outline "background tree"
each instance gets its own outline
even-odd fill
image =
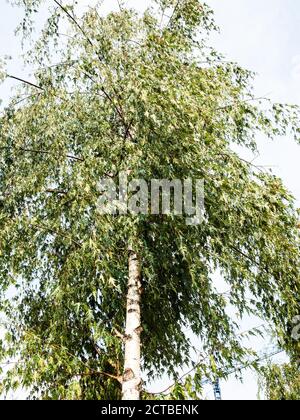
[[[290,343],[289,348],[289,363],[268,363],[260,372],[260,387],[266,398],[270,400],[299,400],[300,396],[300,345],[299,334],[300,328],[299,321],[300,319],[298,315],[293,321],[293,322],[289,327],[289,332],[288,336],[292,336],[294,343]]]
[[[4,72],[3,76],[20,80],[22,88],[4,111],[0,123],[0,162],[1,209],[0,256],[1,305],[6,333],[1,352],[3,362],[9,364],[2,381],[3,391],[25,387],[32,398],[57,399],[117,399],[128,395],[150,397],[142,385],[139,370],[143,370],[145,380],[168,373],[178,383],[178,368],[190,364],[194,370],[181,387],[173,386],[171,398],[200,397],[202,377],[224,377],[229,369],[247,361],[253,350],[245,348],[237,335],[238,324],[228,309],[233,307],[238,315],[255,314],[266,320],[284,341],[287,351],[292,344],[287,327],[299,311],[299,236],[293,198],[278,178],[241,159],[232,149],[233,143],[255,150],[257,133],[262,132],[272,138],[291,130],[299,138],[299,111],[297,107],[271,103],[254,98],[251,82],[254,75],[234,63],[225,62],[207,43],[207,34],[216,28],[209,8],[196,0],[159,0],[142,15],[121,6],[120,12],[102,16],[100,6],[92,7],[82,15],[76,17],[76,6],[52,0],[49,18],[37,42],[26,56],[35,76],[32,82]],[[206,195],[204,222],[198,226],[187,226],[184,217],[168,216],[100,215],[98,181],[105,176],[117,181],[120,171],[127,171],[131,178],[155,179],[204,179]],[[25,18],[21,25],[25,36],[30,36],[36,12],[46,5],[42,0],[13,1],[25,6]],[[141,328],[134,326],[134,336],[129,337],[126,323],[127,297],[133,285],[137,315],[141,311]],[[188,327],[201,340],[200,363],[191,360],[193,345],[182,329]],[[133,366],[124,355],[124,347],[134,338],[137,358],[142,339],[142,359]],[[214,279],[218,268],[231,290],[225,295],[218,294]]]
[[[299,359],[296,361],[291,361],[291,363],[281,364],[272,364],[268,366],[262,370],[261,387],[265,394],[268,400],[299,400],[300,390],[300,380]]]

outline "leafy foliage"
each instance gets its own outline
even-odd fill
[[[271,365],[264,370],[264,377],[263,386],[266,392],[266,395],[269,400],[299,400],[300,396],[300,378],[299,363],[297,364]]]
[[[296,107],[255,100],[252,91],[252,73],[233,63],[224,63],[219,54],[207,46],[206,34],[215,27],[211,11],[197,0],[157,1],[156,8],[141,15],[126,9],[102,17],[100,8],[91,8],[80,17],[75,17],[76,5],[64,6],[56,0],[40,37],[27,57],[35,72],[35,86],[25,83],[21,96],[14,97],[0,119],[0,262],[1,308],[7,333],[1,351],[2,361],[14,362],[2,380],[4,392],[20,386],[28,389],[32,398],[59,399],[116,399],[120,397],[119,377],[122,373],[122,344],[116,332],[124,330],[128,242],[141,255],[143,276],[143,367],[149,379],[167,373],[177,379],[176,368],[190,363],[191,345],[189,338],[182,331],[187,325],[202,341],[202,351],[210,357],[186,383],[183,390],[179,383],[174,387],[173,398],[186,397],[186,392],[194,397],[201,391],[200,376],[224,376],[224,370],[244,361],[248,353],[236,335],[237,326],[227,310],[231,304],[241,316],[248,313],[258,314],[273,326],[279,337],[286,337],[285,347],[289,349],[288,326],[298,312],[299,282],[299,246],[298,215],[294,207],[294,200],[276,176],[261,171],[232,152],[233,143],[255,150],[257,133],[262,132],[272,138],[292,131],[299,141],[299,111]],[[186,226],[184,218],[159,216],[102,216],[98,210],[98,181],[107,176],[117,180],[120,170],[130,171],[130,177],[147,179],[204,178],[206,194],[205,222],[197,227]],[[21,27],[26,36],[31,33],[35,11],[46,4],[42,0],[23,0],[26,15]],[[220,270],[231,290],[226,297],[219,294],[214,286],[214,272]],[[60,28],[68,26],[68,36],[62,36]]]

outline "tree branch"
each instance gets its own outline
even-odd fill
[[[52,189],[48,189],[44,192],[51,194],[63,195],[67,195],[68,193],[68,191],[58,190]]]
[[[264,97],[260,97],[254,98],[256,97],[252,98],[251,98],[240,101],[233,101],[232,103],[225,105],[221,107],[216,108],[216,111],[223,110],[225,110],[234,106],[234,105],[238,105],[245,104],[250,102],[261,101],[268,101],[269,103],[269,99]]]
[[[245,253],[234,246],[229,246],[232,250],[236,252],[245,258],[249,260],[248,261],[252,262],[257,268],[262,269],[269,275],[272,274],[269,271],[267,266],[265,267],[261,266],[255,259]]]
[[[203,356],[194,366],[193,368],[192,368],[187,372],[182,375],[178,380],[174,382],[169,386],[167,388],[160,392],[150,393],[149,391],[149,394],[154,395],[159,395],[167,393],[169,390],[171,393],[172,388],[178,383],[181,383],[183,379],[184,379],[189,375],[195,371],[203,362],[203,361],[207,359],[207,356]]]
[[[8,150],[12,148],[16,150],[20,150],[20,151],[32,153],[52,155],[52,152],[44,150],[38,149],[34,149],[19,147],[11,147],[7,146],[5,147],[1,147],[0,150],[6,149]],[[84,162],[84,159],[82,158],[71,155],[65,155],[65,158],[78,161],[80,162]]]
[[[12,103],[12,106],[15,107],[20,104],[27,100],[36,96],[40,95],[42,93],[34,93],[36,94],[29,95],[25,97],[21,98],[15,102]]]
[[[266,172],[261,168],[263,168],[262,166],[258,166],[247,160],[242,158],[236,154],[233,155],[229,153],[222,152],[222,153],[217,154],[220,156],[225,156],[231,158],[235,157],[242,162],[246,163],[247,165],[251,166],[256,169],[260,171],[261,172]]]
[[[44,88],[41,87],[31,82],[25,80],[21,78],[11,75],[9,75],[8,73],[7,78],[9,78],[19,81],[32,87],[34,87],[40,90],[44,91]]]
[[[90,45],[94,47],[94,45],[93,43],[86,33],[82,27],[75,18],[75,17],[70,14],[66,7],[63,6],[59,1],[55,0],[53,0],[55,4],[59,7],[78,28],[87,40],[88,41]]]
[[[72,238],[71,237],[70,235],[66,235],[66,234],[52,228],[42,224],[41,224],[34,223],[30,225],[34,228],[42,229],[43,230],[61,237],[65,239],[67,239],[71,240],[71,242],[79,248],[81,249],[82,248],[82,244]]]
[[[123,7],[121,1],[119,0],[117,0],[118,6],[121,13],[123,11]]]
[[[74,375],[75,377],[78,376],[82,377],[91,376],[104,376],[113,379],[117,381],[121,384],[123,383],[123,377],[121,376],[116,376],[105,372],[99,371],[93,371],[92,369],[92,371],[85,373],[76,374]]]
[[[171,27],[170,26],[174,18],[178,8],[180,4],[181,0],[178,0],[177,3],[174,8],[171,16],[167,25],[167,27]]]

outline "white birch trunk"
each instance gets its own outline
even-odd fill
[[[136,253],[131,249],[129,249],[129,275],[127,301],[126,321],[125,340],[125,351],[124,372],[122,388],[122,400],[139,400],[140,396],[142,380],[141,379],[141,338],[140,338],[142,329],[141,324],[141,269],[139,259]]]

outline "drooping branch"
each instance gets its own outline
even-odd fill
[[[269,360],[278,355],[284,353],[284,350],[280,349],[276,349],[271,352],[263,355],[261,357],[257,357],[256,359],[245,364],[224,372],[227,377],[237,372],[241,373],[241,371],[245,370],[251,367],[256,363],[257,364]],[[181,383],[183,379],[184,379],[191,374],[203,363],[204,358],[200,363],[197,363],[194,367],[184,374],[182,376],[178,381],[172,383],[169,387],[162,391],[153,393],[154,392],[146,392],[152,396],[163,395],[170,395],[174,387],[177,383]],[[210,382],[208,378],[207,380],[203,380],[202,385],[204,385]]]

